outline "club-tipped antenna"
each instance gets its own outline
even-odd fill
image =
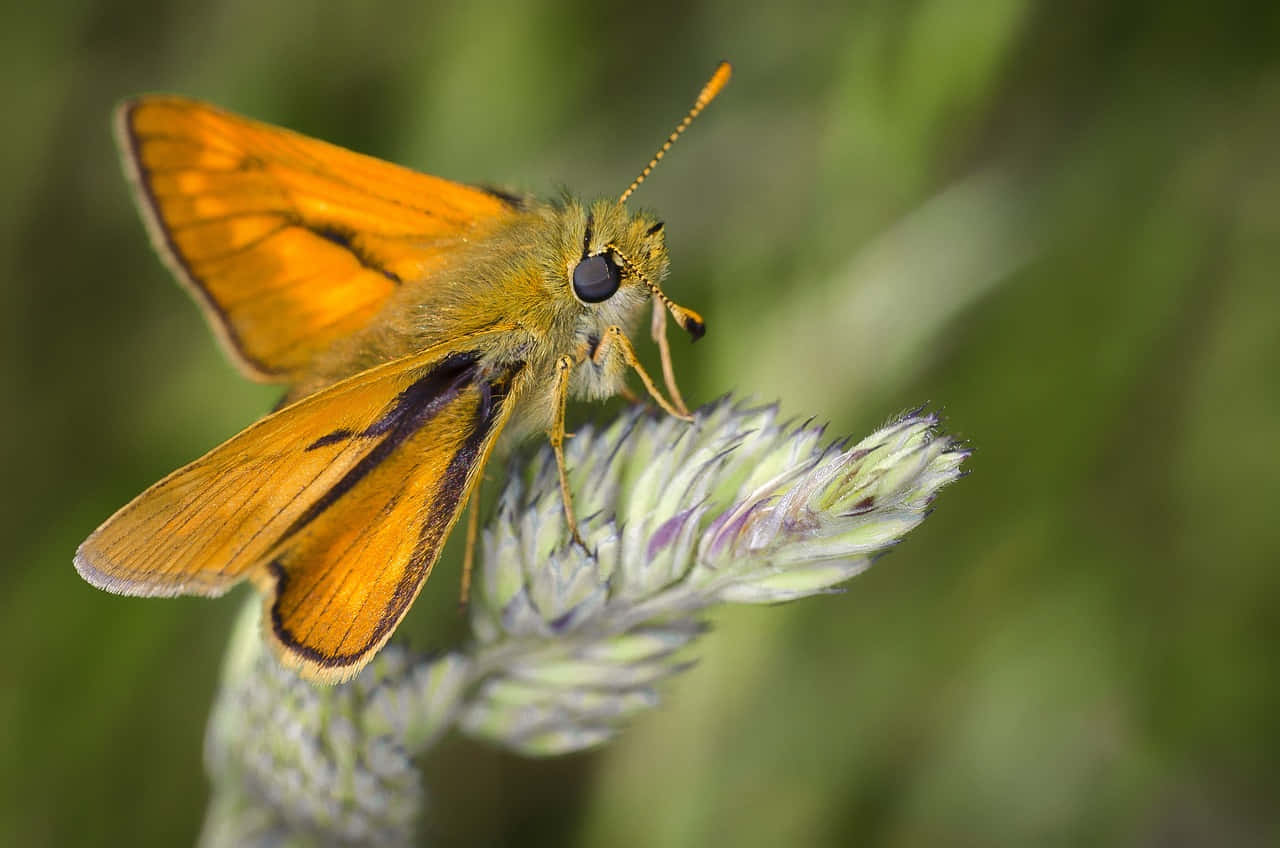
[[[705,322],[697,312],[673,302],[662,290],[658,284],[649,278],[637,264],[614,243],[610,243],[604,246],[605,250],[613,252],[623,266],[640,279],[671,314],[679,326],[691,336],[692,340],[696,341],[704,335],[706,330]]]
[[[622,194],[618,202],[622,205],[645,180],[677,140],[699,114],[720,92],[729,81],[732,71],[730,63],[722,61],[700,92],[693,106],[645,167]]]

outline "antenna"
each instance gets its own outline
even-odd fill
[[[680,136],[705,107],[716,97],[728,82],[731,76],[732,68],[728,62],[722,61],[700,92],[693,106],[645,167],[618,199],[622,205],[649,175]]]
[[[668,310],[681,328],[688,332],[694,342],[704,335],[706,330],[705,322],[698,313],[671,301],[656,283],[651,280],[615,243],[609,243],[604,246],[605,250],[612,251],[626,268],[644,282],[651,292]]]

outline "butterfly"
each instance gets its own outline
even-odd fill
[[[706,328],[698,313],[670,301],[660,286],[669,264],[662,221],[624,205],[685,129],[728,82],[732,68],[722,62],[656,155],[618,199],[549,201],[440,179],[177,96],[146,96],[123,103],[116,112],[117,138],[148,231],[161,258],[201,305],[226,352],[249,378],[288,386],[278,410],[152,486],[101,524],[76,550],[75,568],[93,586],[128,596],[218,595],[250,579],[264,596],[264,632],[282,663],[317,682],[337,683],[353,678],[385,644],[419,593],[496,447],[544,430],[555,452],[567,526],[581,545],[566,477],[564,410],[569,396],[600,400],[624,391],[627,373],[635,370],[649,395],[672,416],[691,418],[674,380],[665,330],[667,313],[696,340]],[[669,400],[641,365],[629,337],[648,306]],[[472,508],[463,581],[465,598],[477,528]]]

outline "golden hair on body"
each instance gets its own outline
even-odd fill
[[[541,202],[425,175],[183,98],[152,95],[124,103],[117,112],[117,134],[148,230],[163,260],[198,300],[232,359],[251,378],[290,386],[280,409],[148,489],[106,521],[77,550],[75,565],[88,583],[131,596],[220,595],[242,580],[251,579],[265,596],[264,629],[282,662],[314,680],[338,683],[355,675],[386,642],[422,587],[496,445],[543,429],[555,449],[566,516],[573,538],[580,543],[563,461],[564,407],[569,396],[600,400],[625,390],[626,373],[634,369],[655,401],[673,416],[691,418],[674,381],[664,330],[667,311],[696,339],[705,328],[699,315],[670,301],[660,288],[669,264],[661,223],[648,214],[629,212],[624,203],[682,132],[728,81],[731,68],[723,62],[654,159],[617,200]],[[669,400],[638,363],[630,338],[649,305]],[[463,577],[465,598],[475,536],[473,508]]]

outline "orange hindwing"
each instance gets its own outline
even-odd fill
[[[368,370],[270,415],[196,461],[166,477],[116,513],[79,547],[75,565],[88,582],[113,592],[138,595],[221,594],[244,578],[252,579],[266,595],[265,623],[284,662],[324,681],[337,682],[352,677],[387,640],[424,583],[512,409],[521,363],[490,370],[464,340]]]

